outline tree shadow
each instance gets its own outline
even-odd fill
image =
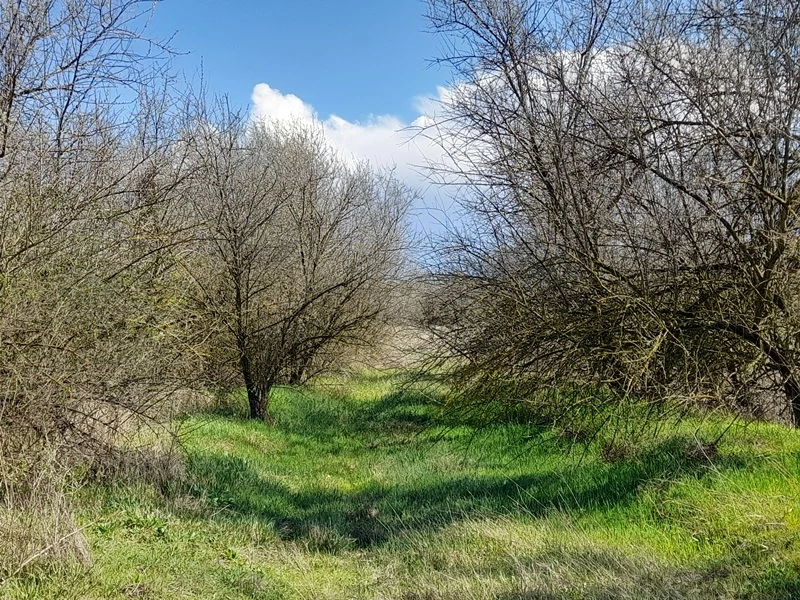
[[[429,394],[411,389],[395,391],[386,395],[359,414],[359,426],[361,430],[368,428],[373,430],[404,431],[410,428],[429,428],[441,424],[441,412],[438,405],[433,402]]]
[[[702,465],[679,458],[675,440],[659,445],[636,461],[606,465],[568,460],[560,469],[526,474],[511,478],[501,475],[449,475],[441,472],[434,477],[389,485],[372,483],[354,491],[335,491],[322,487],[294,490],[261,474],[246,461],[238,457],[215,454],[202,454],[191,457],[190,466],[193,480],[192,493],[201,496],[213,506],[224,507],[210,515],[194,514],[198,518],[250,521],[254,518],[272,526],[284,540],[301,541],[322,550],[346,547],[365,548],[385,543],[408,534],[435,531],[456,521],[475,517],[525,515],[539,517],[554,511],[583,513],[613,510],[634,501],[642,487],[651,482],[691,475],[702,469]],[[397,398],[391,401],[403,406],[406,401]]]
[[[736,597],[754,600],[782,600],[800,597],[800,568],[774,569],[775,565],[769,565],[756,577],[745,583],[739,581],[727,586],[725,580],[730,577],[740,579],[744,576],[741,572],[712,565],[700,569],[666,564],[647,557],[626,555],[618,549],[598,547],[571,547],[567,546],[542,550],[530,556],[518,557],[517,562],[524,567],[518,570],[516,587],[500,595],[497,600],[553,600],[577,597],[587,600],[609,600],[615,598],[638,598],[658,600],[684,600],[688,598],[716,600],[730,596],[720,592],[726,588],[741,590]],[[605,576],[591,577],[599,573]]]
[[[275,479],[265,477],[242,457],[203,452],[190,457],[191,493],[202,497],[213,506],[224,509],[212,511],[215,519],[256,519],[272,525],[282,538],[289,540],[308,540],[322,547],[349,545],[361,548],[384,543],[395,537],[444,527],[456,520],[489,515],[500,516],[526,514],[535,518],[551,511],[610,511],[634,501],[643,486],[699,473],[708,465],[686,457],[685,441],[676,437],[651,446],[644,454],[607,464],[567,457],[557,468],[510,477],[504,474],[478,475],[419,474],[412,480],[390,485],[374,482],[351,492],[336,491],[320,486],[293,491]],[[437,441],[430,430],[455,427],[451,419],[441,412],[442,397],[417,383],[403,385],[372,403],[295,388],[286,388],[276,405],[276,419],[270,427],[292,437],[292,444],[303,447],[303,452],[335,455],[341,452],[361,453],[398,444],[428,445]],[[375,374],[376,381],[396,379],[396,375]],[[563,440],[553,440],[562,454]],[[249,449],[252,441],[243,440]]]
[[[376,402],[366,403],[356,403],[346,398],[336,398],[298,389],[289,390],[289,395],[276,403],[280,409],[275,416],[274,427],[283,432],[323,441],[343,437],[359,439],[393,436],[412,435],[439,425],[439,410],[429,394],[411,389],[393,391]]]
[[[684,600],[689,597],[685,591],[693,586],[697,577],[694,573],[644,557],[629,557],[618,548],[592,547],[567,547],[545,549],[528,556],[520,557],[515,586],[510,590],[498,596],[498,600],[552,600],[577,597],[587,600],[609,600],[613,598],[635,598]],[[592,576],[602,572],[603,577]]]

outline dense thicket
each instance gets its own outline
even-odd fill
[[[800,7],[793,0],[556,2],[531,0],[432,0],[431,21],[449,45],[446,60],[456,69],[457,81],[446,100],[436,134],[451,157],[439,172],[459,185],[468,215],[444,246],[435,272],[439,292],[429,308],[429,323],[449,352],[462,383],[482,387],[500,381],[557,420],[605,401],[618,409],[631,396],[672,407],[675,401],[800,422],[800,344],[798,186],[800,76]],[[571,394],[569,390],[595,390],[595,395]]]
[[[212,387],[246,387],[253,418],[268,418],[269,391],[275,384],[298,383],[344,359],[356,348],[376,341],[402,260],[403,226],[410,193],[390,175],[338,157],[317,130],[253,122],[183,91],[179,94],[169,65],[170,49],[142,36],[154,2],[139,0],[5,0],[0,3],[0,547],[0,579],[80,538],[62,491],[75,465],[92,474],[130,463],[119,434],[137,436],[143,425],[166,424]]]
[[[42,442],[93,451],[109,443],[108,433],[163,406],[176,389],[186,387],[187,375],[196,363],[190,348],[197,342],[181,286],[176,286],[173,249],[182,227],[171,192],[184,175],[173,145],[176,117],[163,91],[166,82],[160,75],[167,52],[139,38],[138,23],[146,16],[147,4],[129,0],[73,2],[22,0],[0,4],[0,339],[0,450],[4,459],[15,460]]]

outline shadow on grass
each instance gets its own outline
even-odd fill
[[[566,458],[559,467],[510,478],[502,474],[452,475],[440,472],[416,472],[413,477],[389,486],[374,482],[351,492],[334,491],[321,485],[294,491],[263,475],[243,458],[215,453],[197,453],[189,459],[194,493],[202,496],[213,505],[226,508],[214,518],[235,519],[258,519],[274,526],[284,540],[303,540],[322,549],[336,549],[348,545],[361,548],[383,543],[395,537],[419,531],[430,531],[471,516],[527,514],[536,517],[552,511],[609,511],[633,501],[644,484],[702,471],[707,466],[686,457],[684,440],[672,438],[650,448],[646,454],[608,464]],[[376,401],[365,402],[308,390],[284,388],[274,401],[275,420],[271,427],[292,436],[292,444],[309,457],[336,456],[345,451],[355,455],[400,444],[418,447],[437,438],[428,435],[432,428],[453,428],[453,422],[441,413],[441,398],[419,389],[401,387]],[[243,438],[244,447],[258,453],[251,440]]]
[[[449,476],[443,473],[433,473],[416,481],[387,486],[374,483],[352,492],[332,491],[321,487],[295,491],[264,477],[246,461],[238,457],[207,454],[193,455],[189,466],[194,480],[194,492],[201,495],[213,505],[226,507],[212,518],[231,520],[255,518],[273,526],[283,539],[302,541],[317,550],[336,550],[347,547],[366,548],[410,533],[436,530],[458,520],[472,517],[514,515],[542,516],[553,510],[572,512],[604,511],[619,507],[634,500],[641,487],[649,482],[689,474],[702,466],[678,458],[675,441],[658,446],[637,461],[605,465],[594,463],[568,463],[563,469],[519,476],[512,479],[498,475]]]
[[[781,600],[800,598],[800,567],[778,567],[770,562],[765,568],[758,568],[764,564],[752,564],[750,572],[744,563],[737,571],[712,565],[695,570],[685,566],[668,565],[644,556],[627,556],[608,548],[577,548],[568,546],[548,549],[522,559],[518,568],[516,588],[499,596],[497,600],[560,600],[577,597],[587,600],[635,599],[672,600],[694,598],[702,599]],[[587,574],[605,573],[605,577],[586,578]],[[735,595],[725,593],[725,589],[737,589]],[[729,578],[737,581],[725,582]]]
[[[793,599],[800,598],[800,565],[783,565],[769,564],[760,574],[751,581],[751,593],[750,597],[768,599]]]
[[[577,597],[587,600],[594,599],[620,599],[645,598],[649,599],[686,598],[675,588],[686,587],[687,579],[697,578],[694,575],[644,557],[630,557],[609,548],[561,547],[557,546],[522,558],[518,566],[515,588],[498,596],[498,600],[560,600]],[[595,573],[605,573],[612,576],[596,578],[586,576]],[[579,597],[574,593],[579,590]]]
[[[245,457],[259,454],[258,437],[249,434],[263,426],[241,419],[249,435],[231,437],[235,447],[244,450],[240,456],[200,451],[190,456],[191,492],[204,501],[175,509],[180,515],[207,521],[251,524],[256,521],[286,541],[296,543],[313,552],[336,552],[407,543],[408,535],[431,533],[463,519],[487,517],[541,517],[557,511],[570,515],[597,514],[600,518],[621,519],[627,506],[637,501],[643,488],[658,489],[680,479],[698,476],[707,471],[708,463],[687,455],[686,439],[676,438],[652,444],[646,452],[609,462],[569,459],[513,477],[504,476],[502,468],[476,469],[474,473],[448,473],[420,463],[421,469],[408,471],[394,483],[366,482],[352,490],[334,489],[305,475],[300,488],[284,485],[281,478],[268,474],[260,460]],[[304,468],[303,460],[314,462],[346,452],[357,462],[367,454],[400,443],[416,449],[421,442],[431,441],[430,428],[453,426],[451,420],[442,417],[438,398],[414,389],[398,389],[375,401],[363,401],[311,391],[284,389],[275,401],[275,423],[268,427],[289,438],[298,451],[298,474]],[[706,578],[712,587],[730,576],[740,559],[731,554],[719,563],[688,572],[651,570],[648,565],[624,567],[621,556],[610,556],[611,566],[573,553],[571,559],[598,563],[598,570],[626,576],[625,590],[653,590],[651,597],[683,597],[656,593],[659,587]],[[752,564],[741,563],[744,570],[754,575],[751,594],[744,597],[770,599],[800,597],[800,574],[793,570],[757,571],[766,564],[757,556]],[[523,586],[506,598],[561,598],[562,592]],[[599,583],[584,597],[612,598],[620,588]],[[745,468],[730,458],[715,460],[718,469]],[[519,425],[497,426],[494,432],[526,430]],[[409,453],[408,460],[419,460]]]
[[[358,402],[345,398],[332,397],[310,391],[286,388],[283,395],[274,402],[275,412],[274,426],[283,432],[323,441],[341,437],[359,439],[392,436],[400,436],[422,432],[440,424],[438,407],[429,395],[413,390],[400,390],[389,393],[376,402]]]

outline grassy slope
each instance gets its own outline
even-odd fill
[[[668,438],[653,441],[635,458],[606,463],[594,452],[568,455],[550,435],[517,425],[500,425],[477,437],[468,427],[442,427],[424,393],[397,390],[397,379],[379,375],[312,391],[282,391],[276,399],[274,427],[223,414],[196,418],[187,423],[188,481],[161,490],[146,484],[84,489],[78,498],[94,558],[93,566],[35,572],[6,584],[0,596],[48,598],[384,598],[388,599],[489,598],[800,598],[800,434],[765,425],[732,432],[723,442],[715,463],[684,457],[685,443]]]

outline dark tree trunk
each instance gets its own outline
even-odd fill
[[[269,396],[272,385],[273,384],[259,381],[253,375],[252,368],[249,356],[245,352],[241,352],[240,357],[240,366],[247,393],[250,414],[250,418],[260,420],[266,422],[270,421],[269,412]]]
[[[303,371],[299,369],[294,369],[290,374],[288,380],[289,385],[298,385],[302,383],[303,375]]]
[[[269,395],[271,386],[255,385],[247,387],[248,402],[250,411],[250,418],[260,420],[266,422],[270,422],[269,407]]]
[[[788,376],[784,382],[784,390],[791,412],[792,425],[796,428],[800,427],[800,384],[795,376]]]
[[[307,361],[302,361],[301,363],[292,368],[289,376],[288,381],[290,385],[299,385],[303,383],[305,376],[307,367],[306,364]]]

